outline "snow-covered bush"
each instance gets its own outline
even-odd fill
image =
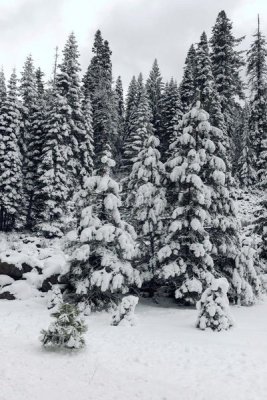
[[[219,279],[214,279],[211,285],[204,292],[201,297],[201,300],[197,304],[197,308],[199,311],[196,327],[202,330],[209,328],[216,331],[228,330],[229,328],[233,326],[233,319],[231,315],[227,293],[229,286],[228,282],[224,277]]]
[[[48,293],[48,299],[47,308],[50,309],[57,307],[63,302],[62,294],[60,289],[58,286],[54,286]]]
[[[77,349],[82,347],[86,344],[82,334],[86,332],[87,328],[79,310],[73,304],[61,303],[56,311],[51,314],[56,320],[49,325],[48,330],[42,330],[41,333],[40,339],[42,343],[45,347],[51,346],[52,347],[64,347],[72,349],[73,348]]]
[[[257,254],[257,250],[254,248],[252,238],[245,238],[242,243],[242,247],[241,248],[238,256],[236,259],[236,267],[233,272],[233,280],[234,290],[236,297],[235,297],[237,304],[248,306],[249,305],[253,305],[260,296],[262,292],[262,283],[260,277]]]
[[[136,319],[135,315],[134,314],[135,308],[138,302],[138,297],[131,295],[127,296],[125,296],[117,307],[112,315],[112,318],[111,325],[115,326],[120,325],[135,325]]]

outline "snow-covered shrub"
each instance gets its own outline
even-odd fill
[[[53,286],[51,290],[48,293],[48,299],[47,308],[50,309],[57,307],[63,302],[62,294],[60,288],[57,286]]]
[[[236,297],[235,297],[237,304],[248,306],[249,305],[253,305],[260,296],[262,292],[262,283],[260,278],[260,274],[258,270],[258,266],[257,251],[253,246],[253,242],[251,238],[245,238],[242,243],[242,247],[241,248],[238,256],[236,259],[236,267],[233,272],[233,279],[232,279],[235,291]]]
[[[138,302],[138,297],[130,295],[129,296],[125,296],[117,307],[112,315],[112,318],[111,325],[115,326],[120,325],[135,325],[136,319],[134,314],[135,308]]]
[[[228,330],[229,328],[233,326],[233,319],[231,315],[227,293],[229,286],[228,282],[224,277],[219,279],[214,279],[210,286],[204,292],[201,297],[201,300],[197,304],[197,308],[199,311],[196,327],[202,330],[209,328],[216,331]]]
[[[61,303],[56,311],[51,314],[56,320],[49,325],[48,330],[42,330],[41,333],[40,339],[42,343],[45,347],[51,346],[52,347],[60,347],[73,348],[77,349],[82,347],[86,344],[82,334],[86,332],[87,328],[79,310],[73,304]]]

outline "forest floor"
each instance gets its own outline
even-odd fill
[[[88,331],[85,336],[87,345],[82,351],[48,351],[42,348],[39,338],[39,333],[42,328],[47,328],[51,320],[43,298],[26,300],[0,301],[0,400],[55,400],[59,398],[66,400],[208,400],[266,400],[267,393],[267,299],[252,307],[231,307],[236,323],[235,327],[226,332],[200,331],[194,327],[198,312],[194,309],[180,308],[170,303],[155,304],[148,300],[143,301],[137,307],[137,324],[133,327],[110,326],[110,315],[105,312],[93,314],[87,317]]]

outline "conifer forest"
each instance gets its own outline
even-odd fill
[[[214,21],[211,31],[202,30],[188,49],[181,78],[166,78],[156,57],[148,75],[142,71],[131,78],[129,85],[124,84],[123,76],[115,76],[112,66],[112,43],[98,28],[88,47],[87,69],[82,71],[79,43],[73,30],[66,39],[64,49],[56,48],[50,77],[46,75],[31,55],[7,77],[4,64],[0,73],[0,340],[0,400],[57,399],[59,395],[65,400],[135,400],[242,400],[263,400],[267,398],[267,115],[267,45],[264,33],[264,15],[255,13],[254,32],[243,29],[251,44],[245,51],[242,47],[243,37],[235,37],[234,22],[223,9]]]

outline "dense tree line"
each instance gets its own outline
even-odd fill
[[[54,79],[46,83],[41,68],[35,68],[31,55],[26,59],[19,84],[14,70],[6,89],[4,73],[0,72],[0,230],[26,229],[51,238],[63,236],[70,229],[77,229],[77,238],[72,244],[72,255],[68,277],[70,289],[77,301],[103,305],[118,294],[147,289],[150,294],[163,290],[183,302],[194,303],[216,278],[225,277],[230,285],[229,296],[232,301],[242,304],[252,304],[261,291],[260,273],[266,253],[266,198],[262,202],[262,212],[257,221],[257,232],[263,236],[257,258],[249,250],[251,245],[242,243],[234,202],[236,188],[253,186],[266,192],[267,152],[267,83],[266,43],[258,21],[258,28],[246,57],[237,48],[243,38],[235,38],[232,31],[232,23],[222,10],[217,17],[210,40],[204,31],[197,45],[191,45],[186,58],[182,80],[179,85],[173,78],[168,82],[164,82],[156,59],[146,82],[141,74],[131,79],[125,102],[121,77],[113,84],[111,53],[108,41],[104,40],[100,31],[96,32],[93,48],[93,56],[84,77],[80,78],[79,52],[74,33],[70,34],[63,51],[61,63],[55,64]],[[239,72],[246,64],[250,96],[245,100],[244,85]]]

